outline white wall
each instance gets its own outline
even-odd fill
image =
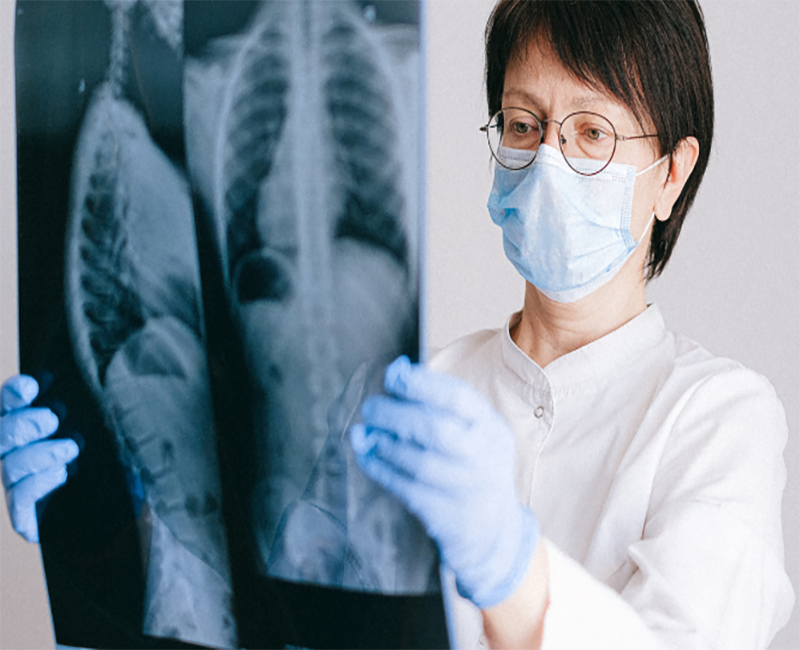
[[[716,86],[717,108],[717,138],[707,176],[665,276],[649,288],[649,299],[658,302],[670,327],[698,340],[715,353],[734,357],[768,376],[785,404],[791,437],[785,454],[790,476],[783,507],[788,567],[796,590],[800,591],[800,217],[800,48],[800,4],[793,0],[701,0],[706,14]],[[490,185],[488,150],[478,126],[486,121],[482,83],[482,33],[493,0],[429,0],[429,208],[426,324],[429,344],[436,347],[477,328],[497,326],[522,303],[523,284],[503,255],[499,231],[489,220],[484,206]],[[0,252],[0,378],[16,371],[15,187],[12,58],[13,3],[3,0],[0,8]],[[47,648],[53,645],[38,550],[15,537],[4,514],[0,519],[0,648]],[[789,625],[774,641],[773,649],[800,650],[800,621],[797,608]]]

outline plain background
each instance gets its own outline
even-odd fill
[[[716,138],[707,175],[664,277],[648,287],[649,300],[658,303],[670,328],[690,336],[716,354],[733,357],[770,378],[786,408],[790,436],[785,455],[790,476],[784,498],[786,564],[796,591],[800,589],[800,157],[800,4],[794,0],[701,0],[706,15],[716,92],[717,119]],[[482,79],[482,34],[493,0],[428,0],[428,206],[425,323],[428,345],[435,348],[475,329],[500,326],[522,303],[523,283],[503,255],[499,230],[490,221],[484,207],[491,183],[488,149],[478,127],[486,121]],[[0,0],[0,347],[0,378],[17,371],[16,248],[13,70],[13,2]],[[53,648],[53,640],[38,549],[15,536],[4,513],[0,518],[0,649]],[[796,607],[789,625],[775,638],[772,649],[800,650],[800,618]]]

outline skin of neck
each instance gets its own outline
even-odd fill
[[[530,283],[526,283],[526,288],[523,308],[512,320],[509,327],[511,338],[518,347],[542,368],[560,357],[576,350],[612,332],[642,313],[646,308],[644,266],[648,247],[643,245],[638,247],[616,275],[611,280],[588,295],[572,303],[561,303],[548,298]]]

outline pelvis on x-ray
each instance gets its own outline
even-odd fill
[[[118,71],[96,92],[76,149],[68,242],[67,299],[75,355],[117,438],[122,458],[141,483],[151,515],[148,581],[150,633],[156,633],[172,588],[186,594],[198,578],[223,602],[230,598],[230,575],[222,505],[219,469],[203,310],[226,309],[245,361],[255,448],[256,483],[248,498],[259,571],[276,577],[391,594],[423,594],[438,589],[436,553],[421,527],[395,500],[361,475],[353,461],[346,434],[365,395],[380,388],[382,365],[401,353],[415,353],[418,334],[419,100],[418,27],[375,24],[355,1],[298,1],[264,2],[242,32],[211,40],[201,52],[183,56],[185,168],[168,159],[154,143],[134,101],[129,101]],[[194,228],[195,217],[206,221],[224,294],[222,304],[204,305]],[[224,645],[235,643],[234,623],[207,633],[180,632],[180,638]],[[186,612],[186,630],[205,624]],[[110,3],[122,17],[133,3]],[[201,214],[194,215],[191,194],[197,195]],[[165,577],[173,568],[182,574],[180,581]]]

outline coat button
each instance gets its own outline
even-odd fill
[[[534,414],[535,418],[541,418],[543,415],[545,410],[543,406],[539,406],[535,409]]]

